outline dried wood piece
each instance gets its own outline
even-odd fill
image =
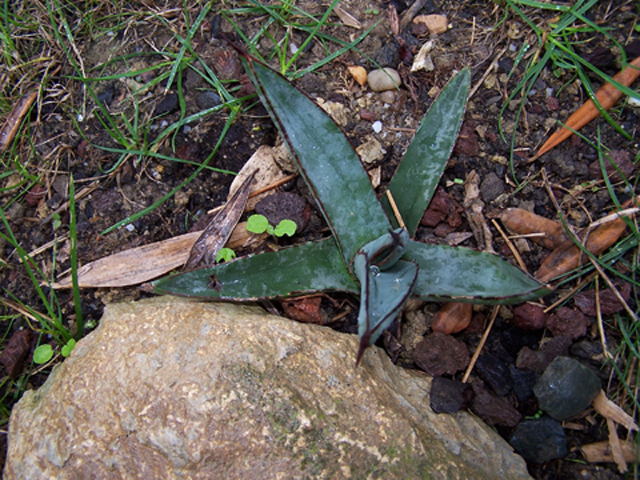
[[[629,415],[620,407],[609,399],[607,397],[604,391],[601,390],[600,392],[593,401],[592,405],[599,414],[620,424],[630,431],[638,431],[638,427],[633,418]]]
[[[203,231],[196,231],[114,254],[100,259],[85,265],[78,269],[78,283],[80,288],[107,288],[131,286],[150,281],[184,265],[195,242],[201,235]],[[246,231],[246,221],[237,225],[227,243],[227,247],[233,249],[243,248],[263,240],[267,235],[256,236]],[[72,287],[70,276],[65,276],[51,286],[55,289],[64,289]]]
[[[0,131],[0,153],[4,152],[13,140],[23,119],[29,110],[31,106],[37,97],[38,93],[37,90],[29,93],[21,98],[16,104],[8,117],[3,127]]]
[[[220,250],[227,242],[244,211],[252,184],[257,172],[257,170],[248,176],[230,199],[224,206],[210,221],[207,226],[191,248],[188,259],[184,265],[184,270],[188,271],[215,265],[217,255]]]
[[[613,463],[614,459],[609,442],[607,440],[586,445],[582,445],[580,449],[586,460],[591,463]],[[636,445],[631,442],[624,442],[620,445],[621,447],[622,455],[625,462],[630,463],[638,462],[640,460],[637,455],[636,450]]]

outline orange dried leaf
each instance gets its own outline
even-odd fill
[[[367,82],[367,72],[365,68],[361,66],[347,66],[349,72],[357,83],[362,86],[365,86]]]
[[[558,128],[539,150],[535,157],[537,158],[561,143],[572,135],[573,131],[577,131],[601,114],[593,101],[589,99],[579,109],[570,116],[566,123],[566,127]],[[598,101],[604,110],[608,110],[622,97],[622,92],[616,88],[613,84],[607,83],[595,93],[595,97]],[[614,76],[613,78],[622,85],[629,86],[640,76],[640,56],[631,62],[626,68]]]
[[[530,239],[546,248],[553,250],[569,239],[561,223],[556,221],[551,220],[523,209],[515,208],[508,208],[499,215],[500,220],[511,233],[518,235],[544,234],[544,236],[532,236]]]
[[[548,282],[553,279],[576,268],[587,261],[587,257],[577,245],[572,240],[568,240],[561,245],[547,257],[535,275],[538,280],[544,283]],[[597,256],[613,245],[620,237],[626,228],[627,225],[623,219],[619,218],[616,220],[603,224],[596,228],[590,233],[586,242],[585,247],[590,253]]]
[[[472,318],[472,305],[468,303],[455,302],[451,302],[444,305],[435,315],[431,323],[431,327],[433,331],[445,334],[450,334],[460,332],[469,326]]]

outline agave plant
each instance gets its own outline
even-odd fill
[[[456,138],[464,111],[470,77],[468,68],[458,73],[442,91],[424,119],[388,187],[389,193],[378,200],[363,165],[351,144],[339,127],[309,98],[278,73],[254,59],[246,57],[243,61],[261,99],[286,142],[332,233],[330,238],[272,252],[247,256],[230,262],[164,278],[154,283],[154,291],[216,300],[241,301],[281,298],[327,291],[342,291],[361,296],[358,319],[360,343],[356,364],[367,347],[373,344],[398,315],[406,301],[411,297],[422,299],[480,303],[516,303],[543,295],[549,291],[536,280],[497,256],[464,248],[425,244],[412,239],[443,172]]]

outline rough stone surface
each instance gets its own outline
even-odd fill
[[[436,415],[429,407],[429,379],[424,374],[395,367],[380,348],[368,349],[358,368],[353,368],[358,337],[269,315],[255,307],[216,303],[205,303],[171,297],[159,297],[135,303],[109,305],[97,330],[78,343],[71,356],[55,369],[43,387],[36,391],[28,391],[14,408],[10,421],[5,479],[64,478],[161,478],[165,479],[254,478],[529,478],[522,458],[514,454],[508,444],[470,414]]]
[[[570,357],[557,357],[549,365],[534,386],[534,393],[538,400],[540,408],[556,420],[561,421],[568,420],[585,410],[591,403],[601,389],[601,383],[597,375],[587,367]]]

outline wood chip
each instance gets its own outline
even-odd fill
[[[340,6],[336,6],[333,10],[340,19],[344,25],[357,29],[361,29],[363,24],[359,21],[352,15]]]
[[[580,449],[586,460],[591,463],[613,463],[614,460],[610,445],[608,441],[604,441],[581,446]],[[634,443],[626,441],[628,442],[622,442],[620,445],[624,461],[628,463],[635,463],[640,460],[637,455],[637,447]]]
[[[638,431],[638,427],[633,418],[629,415],[620,407],[609,399],[607,397],[604,391],[601,390],[594,400],[592,404],[594,408],[599,414],[608,419],[610,419],[623,426],[629,431]]]
[[[0,153],[4,152],[13,140],[23,119],[29,110],[31,106],[37,97],[38,93],[37,90],[29,93],[21,98],[16,104],[7,119],[4,125],[0,131]]]

